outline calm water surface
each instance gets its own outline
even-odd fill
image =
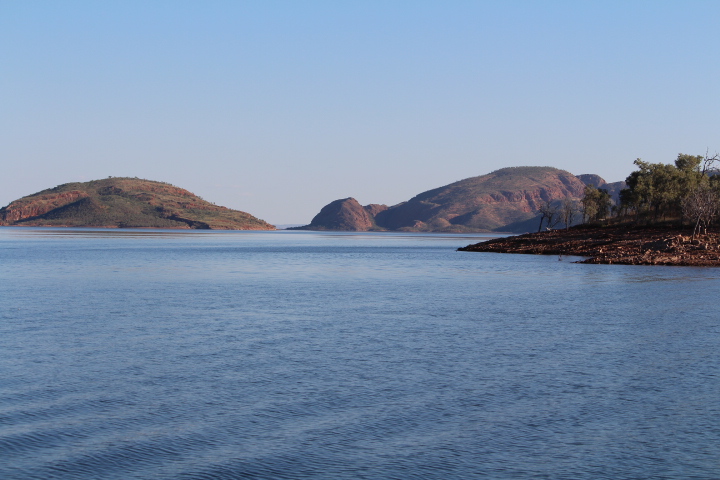
[[[578,265],[568,258],[460,252],[454,250],[481,238],[463,236],[289,232],[192,232],[137,230],[59,230],[4,227],[0,234],[0,479],[720,479],[720,322],[719,317],[720,269]]]

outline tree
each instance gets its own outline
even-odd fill
[[[566,197],[562,202],[560,208],[560,217],[562,221],[565,225],[566,231],[574,220],[575,214],[577,213],[577,209],[575,204],[570,198]]]
[[[683,214],[689,218],[695,220],[695,224],[692,237],[694,241],[700,227],[706,232],[708,225],[717,217],[720,210],[720,198],[717,192],[709,185],[701,185],[685,197],[682,202]]]
[[[592,221],[600,221],[608,216],[612,202],[610,195],[606,189],[598,189],[592,185],[586,185],[584,192],[584,195],[581,201],[583,214],[583,220],[587,222]]]
[[[546,228],[550,229],[554,227],[558,222],[557,215],[557,207],[551,204],[550,199],[541,204],[537,211],[540,215],[540,221],[538,229],[538,232],[540,232],[542,228],[543,220],[547,220]]]
[[[681,224],[684,216],[683,199],[692,192],[708,181],[708,173],[713,163],[718,160],[718,154],[712,157],[686,154],[678,154],[674,164],[649,163],[636,158],[634,164],[639,168],[627,177],[626,181],[628,188],[620,192],[621,208],[625,212],[633,210],[638,221],[641,215],[645,215],[648,222],[653,221],[657,222],[659,218],[680,217]]]
[[[636,159],[634,163],[640,169],[631,173],[626,180],[628,187],[631,191],[635,209],[638,213],[643,212],[652,213],[654,220],[658,219],[661,214],[665,216],[668,212],[668,208],[672,205],[674,200],[679,198],[679,184],[676,166],[659,163],[653,164]]]
[[[693,171],[700,172],[700,164],[703,163],[704,158],[701,156],[696,156],[680,153],[677,157],[675,161],[675,166],[678,170],[685,171]]]
[[[708,175],[712,172],[717,172],[717,170],[713,168],[713,163],[720,161],[720,154],[716,153],[712,156],[709,156],[709,152],[710,151],[706,150],[706,156],[702,159],[703,165],[701,169],[701,173]]]

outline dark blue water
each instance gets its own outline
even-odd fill
[[[300,232],[204,232],[61,230],[1,228],[0,237],[0,479],[720,479],[720,270],[699,268],[578,265],[567,258],[456,252],[455,248],[480,240],[476,237],[382,234],[327,234]]]

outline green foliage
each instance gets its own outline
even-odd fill
[[[610,195],[606,189],[598,189],[591,185],[586,185],[581,203],[584,220],[588,222],[597,222],[607,217],[610,211],[612,200]]]
[[[687,215],[688,209],[683,207],[684,203],[689,195],[702,189],[708,188],[716,183],[707,174],[708,168],[719,156],[708,157],[679,154],[673,164],[651,163],[636,159],[634,163],[638,168],[626,178],[627,188],[620,192],[620,210],[624,213],[634,213],[636,221],[643,221],[647,223],[656,223],[661,220],[678,219],[682,222]]]
[[[690,172],[692,171],[699,172],[700,166],[704,159],[702,156],[695,156],[684,154],[679,154],[675,162],[675,167],[679,170],[683,172]]]

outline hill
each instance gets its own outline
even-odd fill
[[[384,230],[378,227],[375,221],[375,216],[388,208],[386,205],[371,204],[363,207],[355,198],[347,198],[334,201],[322,208],[320,212],[312,219],[310,224],[306,226],[294,227],[289,229],[314,230],[364,231]]]
[[[342,229],[359,231],[376,230],[427,232],[481,232],[485,231],[526,232],[538,228],[537,211],[541,204],[548,201],[558,205],[565,198],[579,201],[583,194],[585,184],[582,179],[566,171],[550,167],[509,167],[485,175],[469,178],[422,193],[405,202],[389,207],[374,205],[363,207],[353,199],[338,200],[330,204],[303,229],[337,229],[338,220],[332,213],[341,203],[358,214],[353,217],[345,216]],[[583,175],[587,179],[604,186],[609,184],[596,175]],[[348,202],[358,204],[350,206]]]
[[[620,191],[628,187],[625,181],[619,181],[611,183],[607,183],[603,178],[598,175],[592,174],[582,174],[577,176],[583,183],[594,186],[595,188],[607,190],[613,200],[618,205],[620,201]]]
[[[247,213],[212,204],[184,189],[162,182],[133,178],[111,177],[106,179],[65,184],[30,195],[14,201],[0,210],[0,225],[87,227],[124,227],[175,228],[242,230],[274,230],[275,227]]]

